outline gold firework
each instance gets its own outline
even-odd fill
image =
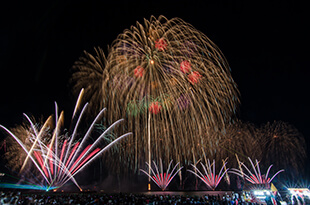
[[[86,53],[86,57],[81,58],[74,66],[75,72],[73,76],[74,90],[85,88],[86,93],[91,93],[91,103],[96,107],[105,107],[112,112],[105,117],[109,121],[126,117],[127,121],[126,129],[134,132],[134,136],[122,144],[127,155],[131,155],[131,163],[137,171],[140,164],[144,164],[146,159],[157,159],[161,158],[168,162],[172,159],[182,162],[193,157],[192,149],[211,141],[219,141],[209,134],[209,130],[224,131],[226,124],[230,123],[231,119],[234,114],[239,103],[237,87],[231,76],[228,63],[219,48],[205,35],[189,24],[178,18],[169,20],[162,16],[157,19],[153,16],[148,20],[144,19],[144,25],[137,22],[136,26],[132,26],[117,37],[109,50],[107,58],[104,57],[102,50],[98,48],[96,57]]]
[[[7,166],[11,169],[16,172],[21,171],[27,162],[26,157],[27,159],[27,155],[21,147],[11,136],[7,136],[6,138],[7,146],[7,151],[4,156],[5,157]],[[30,150],[32,146],[33,142],[30,141],[31,136],[35,135],[35,134],[31,126],[26,121],[21,124],[22,125],[17,125],[17,126],[11,129],[12,133],[17,136],[19,136],[20,139],[28,150]],[[42,116],[35,124],[36,128],[44,133],[44,138],[43,136],[42,140],[45,141],[49,140],[51,136],[51,132],[50,130],[52,125],[50,124],[46,124],[45,128],[41,127],[44,121]],[[36,122],[35,118],[31,116],[32,122]],[[32,171],[32,173],[37,171],[35,169],[30,171]],[[22,173],[26,175],[27,172]]]
[[[254,124],[240,121],[241,120],[237,120],[231,124],[227,127],[226,132],[221,138],[218,148],[217,157],[215,157],[221,159],[229,156],[229,163],[228,163],[230,167],[237,167],[238,165],[237,161],[235,157],[245,160],[249,157],[261,160],[262,156],[262,145],[259,136],[258,128]]]
[[[285,168],[285,175],[292,175],[288,177],[296,177],[296,175],[304,174],[303,172],[305,164],[305,160],[307,156],[306,151],[306,144],[303,135],[299,132],[297,128],[290,124],[285,122],[279,121],[275,121],[272,123],[269,122],[261,126],[259,133],[264,155],[262,160],[266,163],[272,164],[279,169]]]

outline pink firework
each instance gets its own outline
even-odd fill
[[[185,60],[181,62],[180,65],[180,69],[182,73],[187,73],[191,71],[192,70],[191,63],[189,61]]]
[[[141,171],[147,175],[156,185],[164,191],[170,183],[177,173],[179,173],[183,167],[181,167],[178,169],[176,169],[179,164],[179,163],[176,164],[170,172],[170,170],[173,160],[171,160],[168,167],[166,171],[163,170],[162,158],[161,160],[160,158],[160,167],[157,166],[157,165],[154,160],[153,163],[155,170],[152,168],[151,164],[150,164],[146,162],[147,165],[150,171],[150,175],[147,171],[140,169],[140,171]]]
[[[163,51],[167,49],[167,45],[168,45],[166,41],[162,38],[161,38],[155,41],[155,48],[159,50],[159,51]]]
[[[218,185],[228,170],[227,168],[226,170],[226,163],[227,165],[226,159],[224,162],[223,160],[223,165],[219,173],[217,174],[216,175],[215,168],[215,161],[214,159],[212,164],[211,164],[209,159],[207,159],[206,164],[206,165],[200,162],[201,165],[203,169],[204,173],[201,172],[197,167],[197,166],[192,164],[192,168],[193,166],[194,170],[187,170],[197,176],[200,179],[207,185],[207,187],[213,190],[215,190],[215,189]]]
[[[157,114],[160,113],[160,112],[162,108],[161,104],[160,103],[156,101],[157,102],[154,102],[150,103],[149,107],[149,111],[153,114]]]
[[[83,94],[83,90],[82,90],[76,104],[72,119],[77,119],[73,132],[69,139],[65,139],[62,144],[59,142],[60,134],[60,130],[64,121],[64,117],[63,110],[58,117],[58,108],[56,102],[55,105],[56,112],[55,117],[56,125],[52,137],[46,145],[43,141],[46,139],[45,132],[46,128],[52,123],[52,117],[50,116],[39,130],[26,114],[24,115],[30,123],[33,134],[29,135],[28,139],[32,144],[29,150],[22,141],[8,129],[1,125],[0,127],[10,134],[27,154],[20,172],[22,172],[27,163],[28,159],[30,159],[41,175],[46,183],[41,186],[45,187],[47,191],[51,189],[56,189],[64,185],[70,180],[81,190],[81,189],[74,177],[78,173],[82,171],[85,167],[113,145],[125,137],[132,133],[127,133],[116,139],[106,146],[100,146],[106,135],[118,124],[123,120],[121,119],[115,122],[109,127],[91,144],[87,144],[95,124],[100,118],[106,109],[101,110],[94,120],[81,141],[74,144],[74,141],[77,134],[77,130],[84,112],[88,104],[83,107],[79,115],[76,115]],[[57,149],[61,147],[60,151]]]
[[[275,173],[271,178],[269,177],[268,177],[270,170],[273,165],[270,165],[265,175],[262,175],[260,169],[258,160],[256,160],[256,164],[254,166],[254,164],[250,158],[248,158],[251,164],[254,173],[250,171],[250,169],[243,163],[238,161],[239,165],[239,169],[232,168],[232,171],[229,171],[229,173],[232,173],[242,177],[247,181],[251,183],[252,184],[270,184],[271,182],[279,173],[285,171],[282,169]],[[243,172],[242,166],[247,172],[247,174]]]
[[[202,77],[200,73],[197,71],[196,71],[192,72],[192,73],[188,75],[188,79],[191,84],[197,84],[201,78]]]
[[[144,68],[140,66],[137,66],[134,70],[134,74],[137,78],[141,78],[144,74]]]

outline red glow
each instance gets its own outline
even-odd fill
[[[67,142],[67,140],[65,140],[63,144],[60,158],[60,162],[62,163],[63,156],[64,152]],[[59,174],[60,166],[58,166],[58,167],[58,171],[57,171]]]
[[[134,75],[137,77],[142,77],[144,74],[144,68],[140,66],[137,66],[134,70]]]
[[[52,151],[51,147],[53,146],[49,145],[48,144],[49,152],[49,162],[52,176],[54,171],[53,168],[53,160]]]
[[[166,50],[168,44],[167,43],[163,38],[161,38],[155,41],[155,48],[159,50],[159,51],[163,51]]]
[[[87,146],[83,151],[78,158],[74,163],[70,169],[69,172],[73,171],[72,170],[82,157],[84,157],[84,155],[88,150],[91,146],[91,144]]]
[[[77,142],[73,149],[72,150],[70,155],[65,166],[67,167],[72,157],[80,143],[81,142]]]
[[[255,178],[257,177],[253,175],[250,177],[255,183],[259,184],[259,182],[257,178]]]
[[[201,78],[202,77],[198,71],[196,71],[192,72],[192,73],[188,75],[188,78],[191,84],[195,84],[198,83],[198,82]]]
[[[211,183],[210,179],[205,175],[204,182],[205,180],[205,183],[210,185]]]
[[[153,114],[157,114],[161,111],[162,107],[159,102],[153,102],[151,103],[150,103],[149,107],[149,111]]]
[[[181,72],[186,73],[190,72],[192,70],[190,62],[186,60],[182,61],[180,64],[180,68]]]
[[[39,163],[42,168],[45,175],[48,176],[48,173],[46,167],[44,166],[42,156],[38,153],[40,152],[34,151],[33,151],[35,156]]]
[[[153,178],[157,183],[158,185],[159,183],[156,177],[154,175]]]
[[[89,159],[99,151],[100,151],[100,148],[97,148],[89,154],[79,165],[72,173],[73,174],[88,160]]]

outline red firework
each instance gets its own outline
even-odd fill
[[[194,84],[198,83],[202,76],[201,75],[198,71],[196,71],[192,72],[192,73],[188,75],[189,82],[192,84]]]
[[[149,169],[149,172],[146,171],[141,169],[139,170],[141,171],[147,175],[156,185],[164,191],[176,175],[177,174],[180,172],[183,167],[179,167],[181,168],[177,169],[179,163],[178,163],[172,168],[172,164],[173,160],[171,160],[168,167],[166,171],[164,171],[162,160],[161,158],[159,166],[153,160],[154,170],[151,165],[146,162],[146,163]]]
[[[143,76],[144,72],[144,68],[140,66],[137,66],[134,70],[134,75],[139,78]]]
[[[155,41],[155,48],[160,51],[163,51],[167,49],[167,45],[168,45],[166,41],[162,38],[161,38]]]
[[[190,72],[192,70],[191,65],[191,63],[189,61],[185,60],[180,63],[180,68],[181,72],[186,73]]]
[[[160,103],[156,101],[157,102],[154,102],[150,103],[149,107],[149,111],[153,114],[157,114],[161,111],[162,107]]]

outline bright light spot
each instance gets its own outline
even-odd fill
[[[150,63],[153,65],[155,63],[153,59],[149,61],[151,62]]]
[[[308,188],[288,188],[288,189],[293,196],[296,195],[296,196],[299,195],[303,195],[305,197],[309,197],[310,199],[310,192]]]
[[[306,196],[308,196],[309,198],[310,194],[309,191],[305,191],[307,190],[303,191],[303,195]]]
[[[149,192],[151,189],[151,185],[152,184],[148,183],[148,188]]]
[[[264,192],[262,191],[254,191],[254,195],[264,195]]]
[[[260,199],[265,199],[267,197],[263,195],[259,195],[259,196],[256,197]]]

